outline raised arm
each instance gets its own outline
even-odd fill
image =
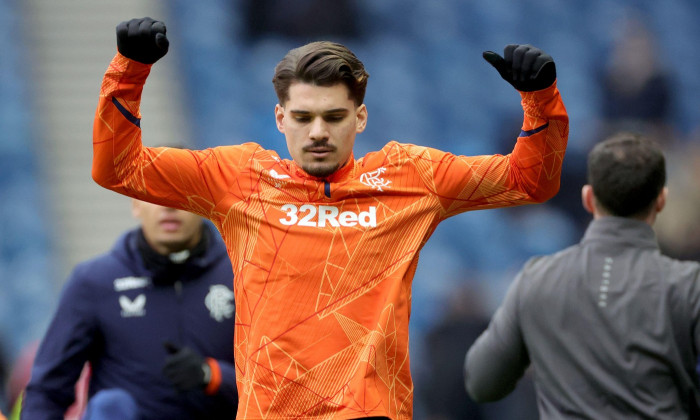
[[[231,159],[239,161],[246,159],[241,156],[244,149],[235,149],[227,152],[228,162],[221,156],[221,148],[198,151],[166,147],[150,148],[142,146],[140,122],[140,103],[142,91],[153,64],[167,53],[169,44],[164,23],[148,18],[142,18],[120,23],[116,28],[118,52],[111,62],[104,76],[94,122],[92,176],[97,183],[104,187],[128,196],[166,206],[187,210],[210,218],[216,202],[235,180],[237,167]]]
[[[520,134],[512,152],[507,155],[461,156],[430,150],[421,158],[430,160],[433,175],[429,185],[441,201],[446,212],[446,217],[468,210],[503,207],[523,204],[544,202],[555,195],[558,191],[562,165],[568,138],[569,120],[556,83],[556,69],[552,57],[537,48],[527,45],[508,45],[504,51],[504,58],[490,51],[484,52],[484,58],[497,69],[502,77],[520,92],[524,115]]]

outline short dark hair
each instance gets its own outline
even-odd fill
[[[293,82],[297,81],[322,86],[332,86],[342,82],[349,90],[349,95],[357,107],[363,103],[367,83],[369,75],[366,71],[362,62],[345,46],[337,43],[326,41],[318,41],[290,50],[275,68],[275,73],[272,81],[280,104],[284,105],[289,98],[289,88]]]
[[[637,133],[622,132],[613,135],[593,148],[588,157],[588,182],[591,186],[596,199],[602,210],[613,216],[626,217],[644,217],[649,214],[666,182],[665,158],[659,145]]]

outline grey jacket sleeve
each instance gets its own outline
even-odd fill
[[[518,311],[519,289],[524,276],[522,270],[509,289],[504,301],[494,315],[487,329],[480,336],[468,351],[464,367],[465,382],[467,391],[475,402],[486,402],[495,401],[503,398],[513,391],[518,381],[522,377],[530,362],[520,329],[518,317]]]
[[[691,283],[689,296],[690,308],[693,324],[693,333],[694,343],[696,351],[700,352],[700,271],[696,268],[691,276]],[[698,368],[700,368],[699,364]]]

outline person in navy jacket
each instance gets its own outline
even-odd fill
[[[65,285],[54,317],[40,345],[25,394],[21,418],[25,420],[44,419],[61,419],[75,398],[74,386],[87,362],[90,370],[88,399],[103,390],[118,389],[127,392],[136,402],[139,419],[235,419],[238,403],[233,353],[234,313],[232,268],[219,234],[198,216],[190,213],[135,200],[132,207],[133,215],[140,220],[140,227],[123,234],[109,252],[77,265]]]

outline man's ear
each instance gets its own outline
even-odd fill
[[[360,133],[365,130],[368,116],[367,109],[364,103],[357,108],[356,117],[356,133]]]
[[[593,191],[592,186],[587,184],[582,187],[581,195],[582,199],[582,204],[585,210],[591,214],[595,214],[595,199]]]
[[[132,215],[135,219],[139,219],[141,214],[141,212],[140,201],[135,199],[131,199],[131,211]]]
[[[657,213],[661,212],[664,208],[666,204],[668,192],[668,187],[664,187],[661,191],[656,199],[655,209]]]
[[[280,104],[276,104],[274,112],[275,112],[275,117],[276,123],[278,130],[282,133],[284,133],[284,109]]]

